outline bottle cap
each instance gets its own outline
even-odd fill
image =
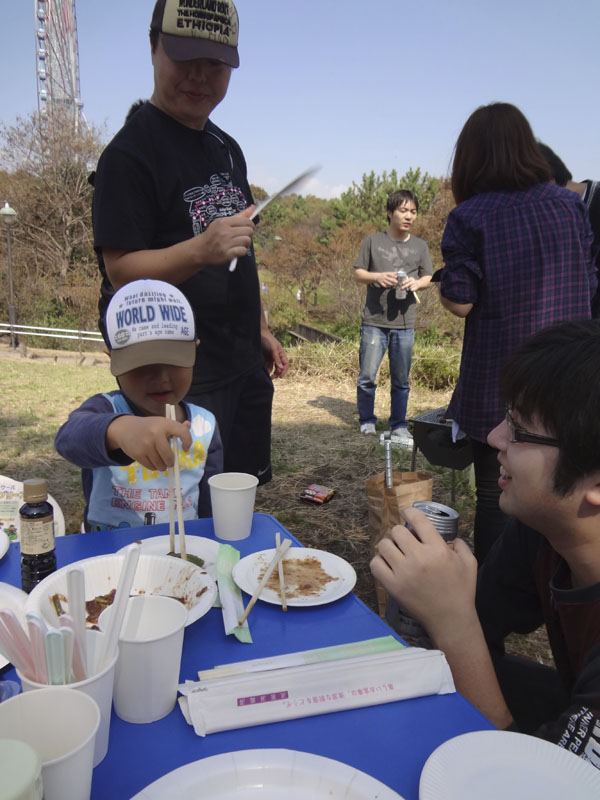
[[[46,501],[48,492],[46,479],[40,478],[34,478],[23,481],[23,498],[26,503],[34,503]]]

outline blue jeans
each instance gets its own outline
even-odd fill
[[[390,329],[362,324],[361,329],[359,360],[359,375],[357,383],[357,404],[360,424],[376,423],[377,419],[374,412],[374,406],[376,386],[376,376],[386,351],[388,352],[391,380],[391,410],[388,427],[392,430],[406,425],[406,414],[409,392],[409,377],[414,339],[414,329]]]

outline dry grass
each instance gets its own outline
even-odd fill
[[[376,437],[359,435],[353,381],[334,369],[342,378],[333,380],[322,367],[313,374],[304,365],[276,384],[272,439],[274,480],[257,491],[256,511],[272,514],[305,545],[328,550],[345,558],[355,567],[358,577],[356,593],[369,606],[377,612],[375,591],[369,568],[371,546],[368,528],[365,479],[384,470],[383,449]],[[114,378],[104,366],[81,366],[59,354],[61,361],[54,364],[52,351],[36,351],[39,358],[33,360],[12,356],[4,345],[0,345],[0,362],[3,378],[3,390],[0,402],[0,434],[2,438],[0,472],[21,480],[32,476],[47,477],[50,490],[63,509],[68,532],[78,531],[84,508],[78,469],[59,457],[52,446],[56,430],[72,410],[91,394],[115,388]],[[456,501],[451,500],[451,471],[429,466],[419,454],[416,469],[434,474],[433,499],[457,508],[461,516],[460,533],[469,542],[473,511],[473,498],[467,470],[457,475]],[[511,638],[510,649],[551,664],[545,632]],[[433,392],[414,387],[410,395],[409,414],[414,416],[448,403],[450,392]],[[299,499],[300,490],[312,482],[332,487],[336,494],[328,504],[318,506]],[[384,430],[389,404],[389,388],[383,385],[378,392],[376,409]],[[408,472],[412,455],[407,451],[393,450],[393,469]]]

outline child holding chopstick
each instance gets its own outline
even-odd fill
[[[60,455],[81,468],[86,507],[84,522],[87,531],[169,522],[168,470],[174,463],[171,438],[181,439],[180,469],[183,519],[190,519],[211,514],[208,478],[222,471],[223,455],[217,423],[212,413],[198,406],[183,401],[191,385],[196,348],[194,317],[187,299],[176,287],[161,281],[146,279],[127,284],[116,292],[107,309],[105,319],[112,373],[117,379],[119,390],[92,396],[73,412],[57,433],[55,446]],[[175,406],[175,420],[165,417],[166,404]]]

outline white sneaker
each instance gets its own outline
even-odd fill
[[[376,429],[374,423],[364,423],[360,425],[360,433],[367,435],[376,435]]]
[[[392,437],[391,435],[392,442],[398,445],[403,448],[412,449],[413,445],[413,438],[412,436],[406,427],[400,427],[392,431]]]

